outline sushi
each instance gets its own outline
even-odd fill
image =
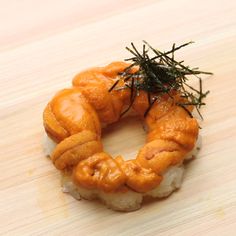
[[[203,73],[210,74],[206,72],[197,71],[184,68],[171,57],[156,50],[149,46],[156,54],[156,58],[152,59],[146,55],[145,48],[141,56],[132,43],[134,51],[132,51],[135,56],[132,64],[124,62],[114,62],[104,67],[92,68],[81,72],[75,76],[72,82],[72,87],[59,91],[46,106],[43,115],[44,126],[46,132],[45,151],[62,175],[62,186],[63,192],[70,193],[74,198],[79,199],[83,198],[88,200],[99,199],[113,210],[126,211],[131,211],[139,209],[143,200],[147,197],[158,198],[166,197],[181,186],[184,170],[184,163],[195,156],[200,149],[201,141],[199,134],[199,125],[197,119],[192,114],[194,108],[198,110],[203,103],[202,99],[208,94],[202,92],[202,84],[200,79],[200,90],[196,96],[185,89],[186,75]],[[114,158],[104,150],[102,143],[102,127],[119,121],[123,115],[133,110],[147,126],[146,144],[138,151],[137,157],[131,160],[125,160],[120,156]],[[159,61],[153,60],[158,57]],[[171,53],[175,51],[173,47]]]

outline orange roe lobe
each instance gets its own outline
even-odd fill
[[[198,136],[198,125],[195,119],[188,118],[182,119],[178,118],[174,119],[173,118],[169,119],[164,119],[159,122],[155,125],[155,129],[154,129],[148,133],[147,138],[147,142],[149,142],[158,139],[172,141],[178,144],[187,151],[188,151],[192,150],[194,146],[196,141],[196,137]]]
[[[43,117],[45,130],[48,136],[57,143],[64,139],[70,135],[68,131],[64,128],[61,125],[56,118],[53,112],[52,111],[50,103],[46,106],[46,107],[43,113]]]
[[[137,192],[141,192],[141,193],[149,191],[153,189],[159,185],[162,179],[162,177],[158,175],[150,168],[145,168],[140,165],[136,160],[130,160],[126,161],[119,161],[121,167],[127,178],[126,183],[126,185],[132,189]]]
[[[144,146],[139,152],[137,157],[137,161],[144,167],[146,168],[150,168],[156,172],[154,173],[162,174],[166,169],[172,165],[175,165],[181,162],[187,152],[176,143],[172,141],[158,139],[155,140],[150,142],[145,145]]]
[[[101,128],[99,120],[97,115],[95,111],[91,105],[87,101],[78,88],[72,88],[68,89],[64,89],[57,93],[49,104],[51,112],[57,123],[60,128],[51,126],[51,130],[54,131],[50,133],[52,137],[55,133],[55,139],[61,141],[66,137],[69,135],[72,135],[84,130],[89,130],[95,133],[97,133],[100,137],[101,133]],[[61,136],[59,130],[66,130],[67,136],[63,133]],[[47,125],[47,117],[43,117],[46,118],[45,122]]]
[[[73,80],[73,86],[78,87],[87,99],[92,106],[97,110],[101,110],[105,108],[106,108],[106,104],[107,103],[103,102],[108,100],[110,96],[108,90],[110,86],[112,86],[113,81],[109,78],[105,76],[101,73],[101,70],[98,71],[95,69],[91,70],[84,71],[75,76]]]
[[[98,152],[102,152],[103,149],[101,141],[100,142],[98,135],[88,130],[86,130],[76,134],[72,135],[69,137],[65,139],[57,145],[51,156],[51,158],[53,162],[57,169],[61,170],[68,169],[76,165],[82,160],[87,158]]]
[[[157,102],[155,102],[149,112],[148,111],[147,118],[149,115],[150,119],[157,120],[168,112],[174,105],[175,104],[173,100],[169,96],[165,95],[164,95],[158,99]],[[132,108],[142,117],[144,117],[145,112],[146,112],[150,105],[148,97],[148,95],[145,91],[141,90],[137,96],[135,98]]]
[[[119,73],[123,72],[130,64],[120,61],[116,61],[114,62],[113,62],[104,67],[102,67],[102,72],[103,74],[112,78],[116,78],[117,77]],[[135,68],[132,68],[130,72],[133,73],[136,71]]]
[[[130,96],[130,89],[126,88],[118,91],[116,90],[108,91],[119,77],[119,73],[129,66],[129,64],[122,62],[114,62],[105,67],[95,68],[90,69],[82,72],[76,75],[73,80],[73,86],[79,87],[81,91],[89,102],[96,110],[101,122],[109,124],[118,121],[123,108],[125,104],[128,100]],[[119,80],[118,87],[124,87],[124,82]],[[132,71],[136,71],[133,68]]]
[[[168,114],[174,109],[179,108],[179,112],[181,110],[184,115],[185,118],[189,114],[181,107],[176,105],[176,103],[185,102],[187,102],[187,100],[179,96],[180,95],[176,92],[172,92],[171,94],[172,98],[168,95],[167,94],[160,96],[152,106],[145,119],[150,128],[161,118]],[[144,91],[139,91],[139,93],[135,98],[132,108],[142,117],[144,117],[145,112],[146,112],[150,105],[148,97],[148,94]],[[192,106],[187,106],[187,109],[191,112],[193,108]],[[152,101],[153,97],[151,97]]]
[[[74,181],[83,187],[91,189],[97,188],[102,190],[108,192],[114,191],[124,184],[126,180],[126,176],[125,175],[119,166],[112,157],[106,153],[102,152],[93,155],[86,159],[82,161],[74,168],[73,177]]]
[[[138,114],[139,115],[141,116],[139,117],[144,117],[144,115],[149,106],[148,98],[148,94],[144,91],[141,90],[137,96],[136,96],[133,104],[132,107]]]
[[[147,116],[145,120],[146,120],[147,126],[148,126],[150,130],[152,130],[156,128],[156,126],[159,126],[159,123],[164,122],[168,123],[169,120],[174,119],[172,120],[179,119],[186,119],[186,118],[197,121],[193,118],[190,118],[190,117],[187,111],[181,107],[177,105],[168,103],[172,101],[168,100],[170,101],[164,102],[165,101],[160,102],[160,107],[158,103],[154,104],[153,108],[150,111]],[[192,108],[190,105],[188,108],[189,112],[193,111],[192,110]],[[165,108],[164,109],[165,103],[167,107]]]

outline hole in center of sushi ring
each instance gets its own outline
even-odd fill
[[[144,145],[146,137],[146,132],[144,127],[144,123],[142,121],[138,116],[131,115],[122,118],[119,122],[113,124],[103,128],[102,135],[102,142],[105,150],[109,153],[114,157],[119,155],[123,156],[125,160],[129,160],[134,158],[137,154],[139,149]]]

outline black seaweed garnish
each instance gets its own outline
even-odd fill
[[[186,103],[178,103],[176,104],[182,107],[192,116],[186,106],[192,105],[195,106],[201,118],[203,118],[199,110],[204,103],[203,100],[210,91],[203,92],[202,85],[202,80],[200,74],[212,75],[212,73],[201,71],[197,68],[191,68],[183,64],[185,61],[177,61],[175,58],[175,52],[180,49],[194,42],[191,41],[178,46],[173,43],[172,49],[166,52],[162,52],[158,49],[154,49],[150,44],[143,40],[142,52],[139,52],[132,42],[131,44],[131,48],[127,47],[125,48],[134,56],[124,60],[131,62],[130,66],[126,68],[123,72],[119,73],[120,77],[119,78],[124,81],[124,86],[119,88],[118,84],[119,80],[117,80],[109,90],[109,91],[127,88],[131,89],[130,98],[130,103],[128,107],[121,115],[123,115],[131,108],[136,96],[138,96],[140,90],[146,91],[148,95],[149,106],[144,115],[146,116],[155,102],[164,94],[168,94],[172,99],[171,92],[177,90],[181,97],[187,98]],[[194,88],[187,83],[191,75],[196,77],[199,82],[199,89]],[[131,72],[131,69],[137,65],[139,69],[135,73]],[[151,58],[148,53],[150,49],[153,55]]]

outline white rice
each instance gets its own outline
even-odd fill
[[[202,144],[202,140],[201,135],[199,135],[194,148],[193,149],[193,150],[186,155],[185,160],[189,160],[195,158],[196,158],[197,155],[201,148]]]
[[[44,152],[47,157],[50,157],[57,144],[57,143],[52,140],[52,139],[48,137],[46,133],[45,132],[43,139],[43,144]]]
[[[172,193],[172,192],[181,187],[182,181],[183,179],[184,169],[183,165],[179,166],[173,166],[169,168],[168,169],[165,173],[162,181],[158,187],[146,193],[146,195],[151,196],[155,198],[157,197],[158,198],[166,197]]]
[[[159,198],[166,197],[181,186],[183,178],[184,168],[182,164],[178,166],[173,166],[168,169],[163,176],[163,179],[160,185],[154,189],[144,194],[135,192],[131,190],[127,192],[122,193],[106,193],[100,190],[89,190],[79,186],[75,185],[70,178],[66,176],[62,176],[62,190],[63,192],[71,194],[75,199],[79,200],[83,198],[88,200],[99,199],[106,204],[107,207],[114,210],[123,211],[133,211],[139,209],[145,196],[150,196],[155,198]],[[52,152],[56,145],[57,144],[49,138],[45,142],[45,152],[47,156],[50,156]],[[201,138],[199,137],[194,149],[186,156],[185,161],[195,157],[201,146]]]
[[[126,192],[114,193],[106,193],[100,190],[89,190],[78,186],[73,183],[70,177],[62,176],[62,191],[66,193],[70,193],[75,199],[80,200],[81,198],[89,200],[100,199],[109,208],[120,211],[133,211],[139,209],[143,200],[143,196],[149,196],[159,198],[165,197],[169,195],[181,186],[184,170],[183,165],[179,166],[174,166],[169,168],[164,175],[163,180],[159,186],[151,191],[144,194],[135,192],[131,190]]]

